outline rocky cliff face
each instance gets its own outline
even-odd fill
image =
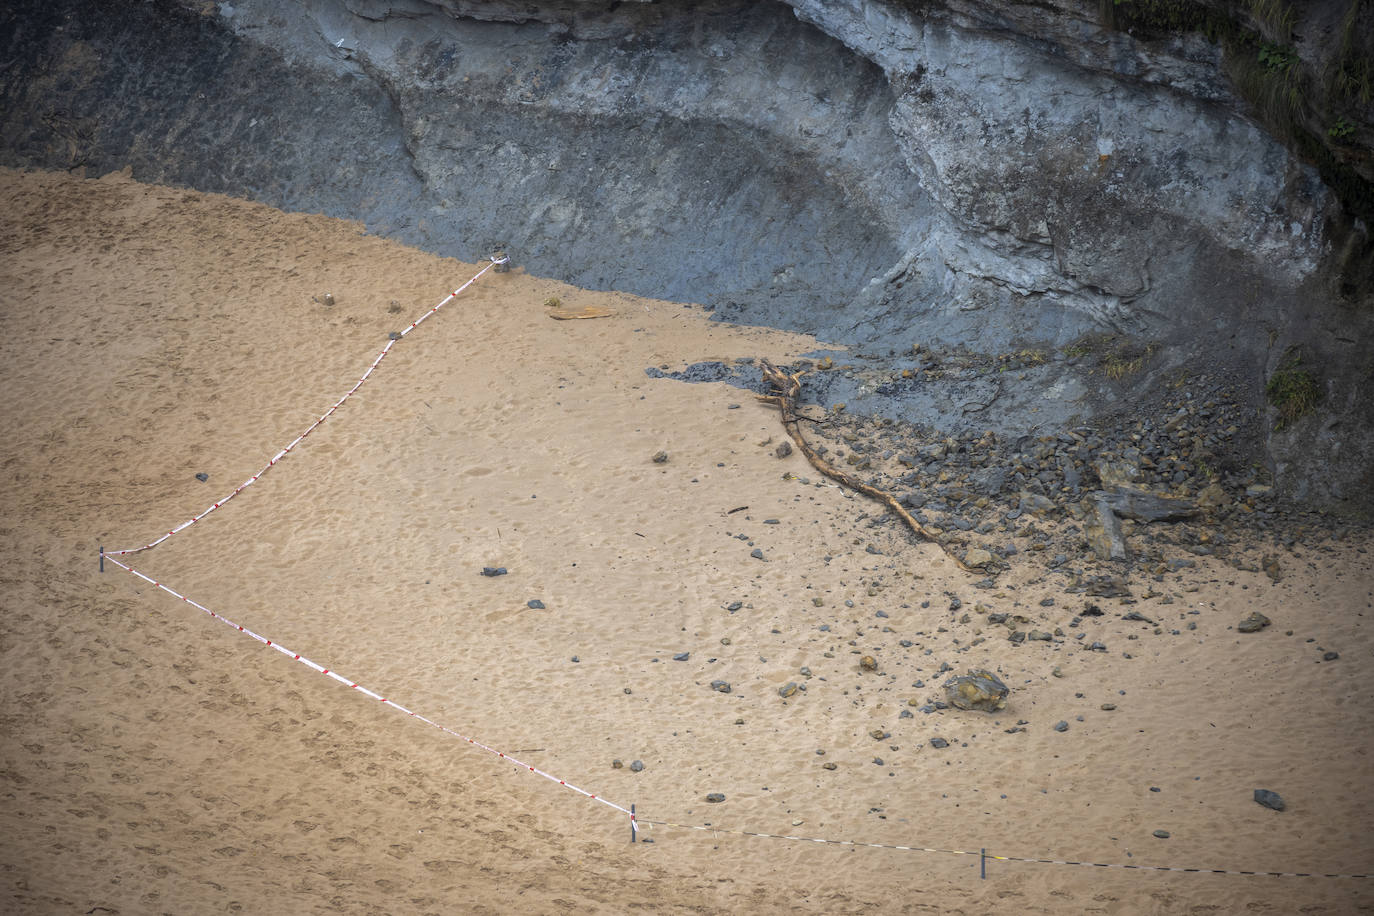
[[[471,258],[503,243],[529,268],[580,284],[711,304],[723,318],[804,329],[879,358],[933,343],[994,354],[1034,348],[1050,357],[1029,378],[1055,398],[1005,399],[975,421],[1019,433],[1121,411],[1192,368],[1224,369],[1244,384],[1264,431],[1261,458],[1291,494],[1329,505],[1371,504],[1374,418],[1366,389],[1373,371],[1368,229],[1353,198],[1267,130],[1228,74],[1218,20],[1248,35],[1261,28],[1241,3],[1155,4],[1207,12],[1174,30],[1103,21],[1099,3],[851,0],[596,3],[439,0],[109,4],[71,0],[64,5],[18,3],[3,19],[3,162],[106,170],[132,164],[136,175],[364,219],[371,228],[437,251]],[[1297,358],[1321,384],[1321,407],[1279,430],[1261,395],[1266,379]],[[1087,335],[1113,335],[1150,355],[1133,374],[1112,379],[1063,357],[1063,348]],[[907,414],[940,425],[970,424],[961,410]],[[1348,119],[1352,163],[1370,120]]]

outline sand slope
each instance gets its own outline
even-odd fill
[[[932,548],[874,521],[878,509],[819,480],[798,455],[778,460],[776,414],[739,389],[647,378],[643,368],[711,358],[791,358],[816,344],[791,334],[713,324],[695,307],[578,290],[517,272],[487,276],[398,344],[363,390],[242,495],[131,564],[197,601],[425,715],[654,820],[778,834],[1124,864],[1354,873],[1374,870],[1370,798],[1372,573],[1367,543],[1303,544],[1280,583],[1204,559],[1135,607],[1162,628],[1122,621],[1114,600],[1088,634],[1109,650],[1089,653],[1071,638],[1014,648],[973,610],[978,603],[1063,627],[1085,601],[1050,589],[1029,561],[983,592]],[[96,559],[96,549],[139,546],[230,493],[349,389],[388,339],[479,268],[388,244],[352,224],[131,181],[0,170],[0,323],[4,344],[3,614],[0,618],[4,908],[21,912],[514,912],[665,910],[774,912],[1350,912],[1374,906],[1370,880],[1241,877],[994,862],[980,881],[977,857],[817,844],[657,826],[632,847],[625,817],[337,684]],[[993,667],[1016,692],[1004,714],[900,712],[937,695],[942,665]],[[615,311],[597,320],[550,321],[548,298]],[[1253,608],[1275,620],[1263,634],[1239,635],[1233,625]],[[1250,799],[1258,786],[1282,792],[1290,807],[1276,814]],[[776,691],[791,680],[808,688],[784,701]]]

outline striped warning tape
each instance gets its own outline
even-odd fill
[[[142,580],[270,648],[321,673],[346,686],[418,720],[527,771],[556,783],[592,800],[629,816],[633,830],[638,829],[634,812],[518,759],[508,754],[408,709],[390,699],[343,676],[334,670],[321,665],[221,615],[124,563],[106,554],[104,558]]]
[[[660,826],[705,832],[851,847],[885,849],[976,857],[982,860],[987,860],[1144,871],[1157,871],[1228,875],[1278,877],[1308,877],[1362,879],[1374,877],[1370,874],[1350,874],[1310,872],[1281,872],[1250,870],[1234,870],[1173,866],[1159,866],[1092,862],[996,855],[982,850],[974,851],[936,848],[788,835],[777,835],[752,831],[722,828],[706,825],[691,825],[656,820],[640,817],[637,822],[642,826]]]
[[[104,551],[106,556],[119,556],[137,553],[153,548],[212,513],[258,480],[338,410],[366,382],[399,339],[403,338],[425,320],[457,297],[485,273],[500,264],[506,263],[509,259],[493,257],[490,262],[465,283],[423,314],[388,342],[356,383],[323,414],[289,444],[270,459],[264,467],[236,488],[228,495],[217,501],[200,513],[170,530],[154,540],[139,547]]]

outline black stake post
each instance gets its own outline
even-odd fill
[[[103,545],[100,548],[100,572],[104,572],[104,554]]]
[[[631,841],[633,845],[637,840],[637,831],[635,819],[635,812],[636,808],[634,804],[631,805]]]
[[[986,879],[986,848],[980,848],[980,878],[984,880]]]

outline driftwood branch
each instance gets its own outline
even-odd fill
[[[805,439],[799,427],[798,403],[800,392],[800,379],[804,372],[800,371],[789,375],[765,360],[761,363],[764,380],[775,390],[772,395],[757,395],[758,399],[779,407],[784,428],[797,447],[815,469],[829,478],[852,490],[859,492],[882,503],[899,517],[919,537],[938,546],[962,569],[968,572],[976,572],[955,556],[916,520],[890,493],[869,485],[835,467],[823,459]]]

